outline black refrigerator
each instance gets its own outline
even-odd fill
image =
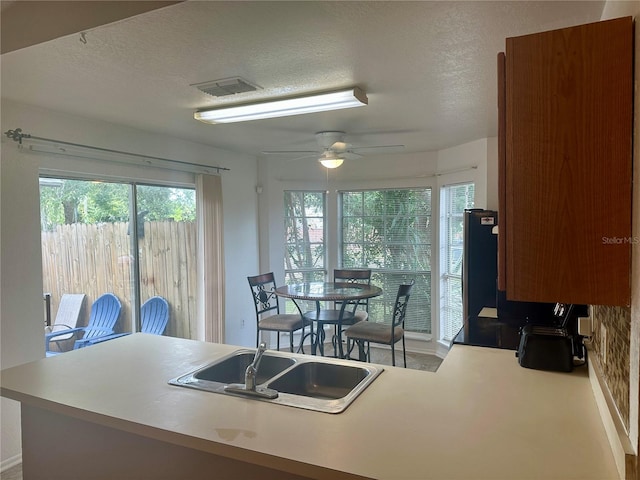
[[[528,302],[507,301],[505,292],[497,291],[497,235],[493,230],[498,224],[498,212],[490,210],[468,209],[464,213],[464,223],[462,281],[463,327],[452,343],[459,343],[516,350],[519,344],[521,327],[527,324],[548,325],[553,319],[553,309],[556,304]],[[483,307],[491,310],[482,313]]]
[[[483,307],[496,308],[497,260],[497,235],[492,231],[498,223],[498,213],[492,210],[472,209],[466,209],[464,213],[462,281],[463,309],[463,320],[467,337],[469,336],[470,319],[477,317]]]

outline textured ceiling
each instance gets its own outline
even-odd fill
[[[152,10],[177,3],[182,0],[170,1],[152,1],[146,0],[130,1],[104,0],[87,2],[87,1],[60,0],[54,1],[31,0],[27,1],[1,0],[0,5],[0,13],[2,21],[0,49],[2,53],[9,52],[54,39],[68,34],[86,30],[117,21]]]
[[[1,55],[1,93],[4,98],[191,140],[257,156],[264,149],[312,149],[316,147],[314,132],[326,130],[346,130],[347,140],[357,145],[405,144],[407,152],[436,150],[496,134],[496,54],[504,48],[504,38],[599,20],[604,2],[590,1],[544,1],[356,2],[227,2],[190,0],[85,31],[86,44],[77,33]],[[227,125],[204,125],[192,119],[194,110],[209,106],[347,87],[358,85],[368,93],[369,105],[361,108]],[[198,91],[192,84],[238,75],[263,88],[255,92],[215,98]]]

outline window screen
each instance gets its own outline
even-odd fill
[[[348,191],[339,192],[339,200],[341,220],[340,237],[340,263],[342,268],[372,268],[371,283],[382,288],[384,292],[382,296],[371,299],[369,307],[370,321],[389,322],[399,284],[415,278],[415,283],[406,316],[405,325],[408,331],[431,334],[431,188],[415,189]]]
[[[284,267],[286,279],[278,280],[278,284],[289,284],[316,281],[324,281],[326,268],[325,263],[326,250],[325,245],[325,192],[284,191],[285,249]],[[295,312],[295,305],[288,299],[286,308],[289,313]],[[309,308],[316,308],[312,304]]]
[[[467,183],[441,187],[441,232],[440,255],[441,272],[440,317],[441,339],[451,341],[463,325],[462,311],[462,271],[463,249],[463,231],[464,209],[474,207],[474,183]]]

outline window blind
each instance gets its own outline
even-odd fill
[[[390,322],[393,308],[399,284],[415,278],[415,282],[404,325],[409,332],[431,333],[431,247],[432,241],[431,218],[431,188],[414,189],[394,189],[339,192],[340,224],[340,263],[342,268],[372,268],[372,283],[383,288],[383,296],[370,299],[369,306],[370,321]]]
[[[441,256],[440,309],[440,338],[446,341],[451,341],[463,325],[462,290],[463,233],[464,213],[465,208],[474,208],[474,183],[466,183],[441,187],[441,245],[440,252]]]

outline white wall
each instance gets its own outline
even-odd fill
[[[2,136],[2,157],[0,165],[0,249],[1,253],[0,324],[0,358],[2,369],[44,357],[42,281],[40,246],[39,197],[38,177],[40,169],[63,174],[86,174],[115,179],[123,178],[183,185],[193,184],[193,174],[84,159],[67,159],[54,155],[31,154],[17,148],[18,144]],[[168,158],[226,167],[231,170],[222,174],[225,256],[226,314],[226,342],[252,346],[255,324],[247,322],[242,329],[240,319],[254,319],[253,305],[247,298],[246,277],[258,269],[258,243],[255,186],[257,175],[256,159],[203,145],[110,124],[62,114],[2,100],[2,131],[18,128],[31,135]],[[19,404],[2,398],[1,468],[20,458]]]
[[[476,208],[483,208],[498,211],[498,141],[497,137],[484,138],[447,149],[438,152],[438,170],[444,172],[459,169],[464,169],[460,172],[441,176],[441,184],[448,184],[469,181],[474,181],[476,185]],[[463,170],[469,166],[476,166],[475,171]]]
[[[4,368],[30,361],[44,356],[43,328],[42,271],[40,255],[34,254],[39,248],[39,213],[37,165],[23,161],[19,156],[7,154],[3,145],[0,166],[0,364]],[[19,403],[1,398],[0,403],[1,446],[0,453],[1,466],[19,461],[20,447]],[[35,216],[36,222],[24,221]]]
[[[258,218],[255,186],[257,181],[257,166],[256,159],[252,157],[249,161],[235,162],[228,165],[231,171],[222,175],[224,214],[225,295],[225,343],[252,347],[255,343],[255,311],[246,277],[255,273],[259,264],[258,239]]]
[[[475,208],[487,208],[488,188],[489,180],[487,175],[489,170],[488,162],[489,145],[493,143],[491,138],[477,140],[443,150],[437,152],[437,170],[442,173],[438,177],[438,186],[474,181],[475,185]],[[497,157],[489,162],[497,164]],[[497,186],[497,176],[495,182]]]

